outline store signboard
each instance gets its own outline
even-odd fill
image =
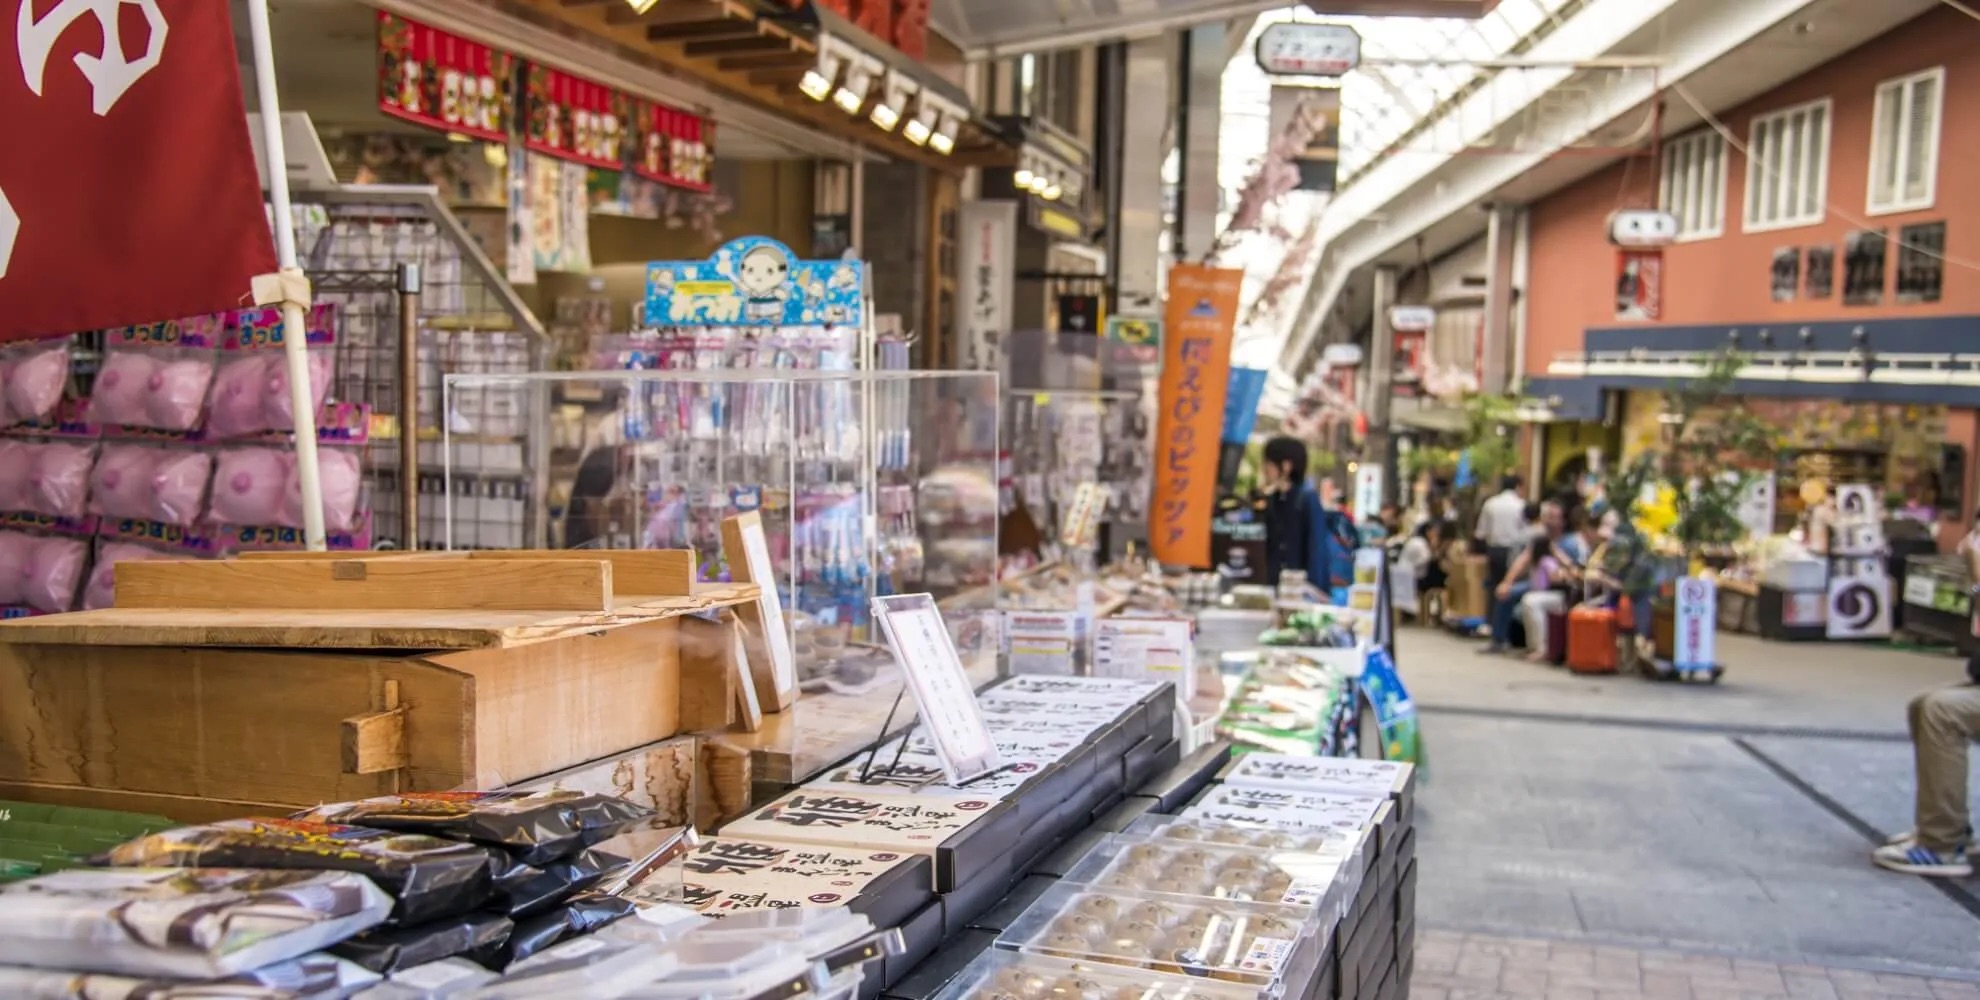
[[[656,182],[698,191],[711,191],[714,156],[714,122],[695,114],[654,102],[636,101],[634,107],[634,173]]]
[[[1212,566],[1211,527],[1215,512],[1222,417],[1229,384],[1230,354],[1244,271],[1178,263],[1170,269],[1167,285],[1164,355],[1159,388],[1153,499],[1151,507],[1150,548],[1157,562],[1200,569]]]
[[[526,69],[524,140],[529,150],[559,159],[601,169],[618,170],[624,167],[627,135],[633,121],[634,100],[618,90],[532,62]]]
[[[393,117],[442,130],[491,141],[505,141],[510,131],[516,61],[510,54],[381,10],[378,16],[379,76],[379,108]]]
[[[1371,518],[1378,512],[1384,501],[1383,490],[1383,466],[1364,462],[1357,466],[1354,479],[1353,516],[1359,520],[1365,521]]]
[[[0,160],[0,342],[236,309],[249,298],[252,278],[275,271],[276,260],[242,105],[235,41],[226,3],[169,3],[171,45],[166,45],[168,23],[159,3],[18,2],[0,21],[0,116],[10,141]]]
[[[865,263],[845,260],[803,261],[781,242],[762,237],[743,237],[723,245],[706,261],[650,262],[648,266],[644,317],[652,325],[701,326],[859,326],[864,316]]]
[[[1152,365],[1159,362],[1162,337],[1162,324],[1160,318],[1133,316],[1108,316],[1104,327],[1104,339],[1108,347],[1107,359],[1109,364],[1120,366]]]
[[[1715,664],[1716,590],[1713,581],[1700,577],[1687,577],[1678,581],[1675,588],[1673,664],[1680,670],[1708,669]]]
[[[1255,48],[1257,64],[1267,74],[1337,77],[1356,69],[1361,56],[1361,38],[1354,28],[1345,24],[1309,22],[1279,22],[1271,25],[1260,33]]]
[[[1255,427],[1269,372],[1263,369],[1232,368],[1225,407],[1222,441],[1228,444],[1243,445],[1248,441]]]
[[[1003,762],[969,678],[960,661],[951,636],[932,594],[913,594],[874,598],[873,613],[915,698],[919,711],[919,731],[931,742],[941,760],[949,783],[956,786],[1003,766]]]
[[[962,369],[1002,372],[1005,340],[1011,328],[1011,297],[1014,293],[1017,213],[1016,201],[976,201],[963,205],[959,213],[958,299],[963,343],[961,353]]]

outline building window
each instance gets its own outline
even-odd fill
[[[1726,167],[1725,141],[1717,131],[1706,129],[1668,143],[1664,149],[1661,172],[1660,206],[1677,219],[1679,239],[1699,239],[1719,236],[1723,233]]]
[[[1754,118],[1749,139],[1744,218],[1746,231],[1761,231],[1815,224],[1824,218],[1832,102],[1823,99]]]
[[[1877,88],[1871,149],[1868,208],[1873,214],[1927,209],[1934,205],[1945,73],[1942,67],[1881,83]]]

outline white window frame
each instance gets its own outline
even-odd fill
[[[1721,237],[1724,233],[1727,197],[1726,184],[1730,149],[1723,136],[1715,129],[1707,127],[1665,143],[1659,171],[1659,208],[1677,217],[1679,226],[1678,243]],[[1702,168],[1688,170],[1684,178],[1672,177],[1673,161],[1681,150],[1689,152],[1688,164],[1702,163],[1701,151],[1715,146],[1717,150],[1716,168],[1708,178]],[[1687,228],[1687,216],[1701,208],[1708,199],[1713,201],[1715,224]],[[1688,199],[1681,205],[1676,203],[1681,183]],[[1693,195],[1699,196],[1695,203],[1689,198]]]
[[[1745,182],[1742,212],[1742,232],[1760,233],[1819,225],[1825,220],[1827,212],[1827,191],[1830,169],[1830,149],[1834,126],[1834,100],[1825,97],[1755,116],[1749,124],[1747,140]],[[1781,120],[1809,114],[1819,109],[1822,113],[1822,129],[1814,144],[1819,157],[1814,172],[1814,201],[1818,209],[1812,214],[1796,214],[1765,221],[1754,221],[1756,192],[1770,175],[1764,170],[1762,161],[1753,154],[1759,145],[1759,136],[1765,127]],[[1803,155],[1810,151],[1804,144]]]
[[[1873,93],[1873,120],[1868,172],[1866,176],[1866,210],[1869,215],[1877,216],[1928,210],[1935,205],[1942,139],[1944,132],[1945,66],[1937,67],[1880,82]],[[1883,205],[1876,202],[1876,186],[1885,124],[1884,95],[1888,90],[1899,89],[1903,95],[1901,115],[1912,99],[1915,85],[1928,79],[1935,82],[1933,101],[1932,129],[1927,148],[1928,167],[1925,173],[1925,193],[1921,198],[1906,200],[1902,194],[1907,164],[1900,162],[1896,165],[1895,199]],[[1903,158],[1910,147],[1902,133],[1893,156]]]

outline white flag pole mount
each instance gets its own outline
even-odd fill
[[[252,47],[253,65],[279,273],[255,278],[253,286],[257,304],[280,304],[283,320],[283,345],[290,392],[306,548],[312,551],[324,551],[327,547],[318,459],[316,417],[312,384],[308,369],[306,312],[312,300],[308,280],[299,266],[276,81],[267,0],[246,0]]]

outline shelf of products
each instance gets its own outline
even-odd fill
[[[1904,630],[1925,638],[1951,644],[1962,650],[1974,647],[1971,592],[1973,583],[1962,556],[1923,556],[1913,555],[1906,560],[1901,599],[1904,605],[1902,616]]]

